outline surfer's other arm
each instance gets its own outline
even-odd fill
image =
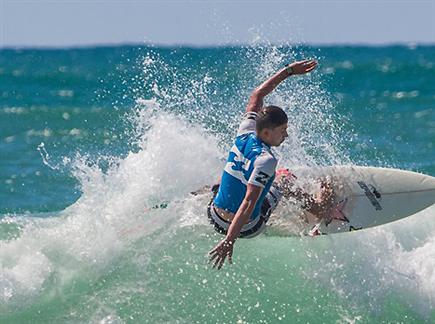
[[[248,222],[250,217],[261,194],[263,188],[249,183],[248,182],[246,194],[231,223],[227,232],[225,239],[220,242],[214,249],[209,252],[210,256],[210,261],[214,261],[213,267],[221,268],[227,256],[229,262],[232,263],[233,246],[243,227]]]
[[[248,104],[246,108],[246,112],[258,112],[262,109],[263,105],[263,101],[264,97],[271,93],[279,84],[291,75],[304,74],[309,72],[315,69],[318,63],[314,60],[304,60],[302,61],[294,62],[281,69],[255,89],[251,95]]]
[[[303,189],[299,188],[294,188],[292,182],[286,178],[282,177],[277,180],[277,184],[282,194],[285,198],[293,198],[303,203],[303,208],[314,215],[315,217],[320,219],[324,217],[328,214],[331,207],[334,201],[335,195],[330,182],[322,179],[320,182],[320,191],[313,195],[304,191]]]

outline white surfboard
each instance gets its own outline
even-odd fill
[[[334,166],[314,169],[305,168],[292,170],[300,182],[313,183],[315,179],[326,178],[331,182],[336,195],[333,211],[329,215],[328,219],[318,220],[311,216],[306,212],[302,216],[305,220],[299,223],[300,233],[309,235],[338,233],[364,229],[392,222],[414,214],[430,206],[435,203],[435,177],[403,170],[384,168],[353,166]]]

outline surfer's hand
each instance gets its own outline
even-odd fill
[[[304,61],[299,61],[289,64],[289,68],[290,66],[292,70],[292,74],[303,74],[308,73],[315,69],[317,66],[317,61],[313,60],[302,60]]]
[[[232,263],[232,258],[234,242],[226,239],[224,239],[213,249],[209,252],[210,258],[209,263],[210,261],[210,263],[214,261],[213,268],[217,267],[217,269],[220,269],[223,265],[226,258],[228,255],[228,260],[231,265]]]

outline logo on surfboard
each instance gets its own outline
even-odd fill
[[[381,195],[373,185],[368,185],[364,182],[362,181],[358,181],[357,183],[364,192],[366,196],[369,200],[376,210],[382,210],[382,206],[380,205],[379,200],[381,199]]]

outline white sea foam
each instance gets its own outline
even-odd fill
[[[55,217],[34,219],[26,223],[18,238],[0,242],[0,255],[1,265],[0,286],[2,307],[15,304],[24,305],[50,287],[46,283],[53,280],[60,286],[71,284],[71,280],[78,276],[91,278],[103,274],[102,270],[124,252],[128,243],[136,238],[152,233],[174,217],[173,206],[169,205],[168,212],[159,213],[150,209],[153,205],[163,202],[171,204],[180,201],[189,196],[189,192],[211,182],[218,177],[222,164],[220,151],[214,138],[207,136],[204,132],[173,116],[162,113],[154,117],[147,114],[138,114],[139,123],[148,124],[148,130],[142,135],[137,152],[131,152],[123,159],[112,159],[110,168],[104,173],[95,163],[90,163],[89,157],[78,156],[73,162],[68,162],[76,178],[80,181],[82,192],[80,199]]]
[[[430,311],[434,307],[435,285],[435,240],[431,233],[435,229],[435,225],[431,220],[435,212],[435,205],[401,221],[362,231],[345,234],[332,235],[321,238],[320,249],[314,252],[317,257],[309,276],[320,279],[336,293],[355,305],[369,305],[374,312],[381,312],[385,299],[395,299],[404,305],[408,305],[425,317],[430,315]]]

